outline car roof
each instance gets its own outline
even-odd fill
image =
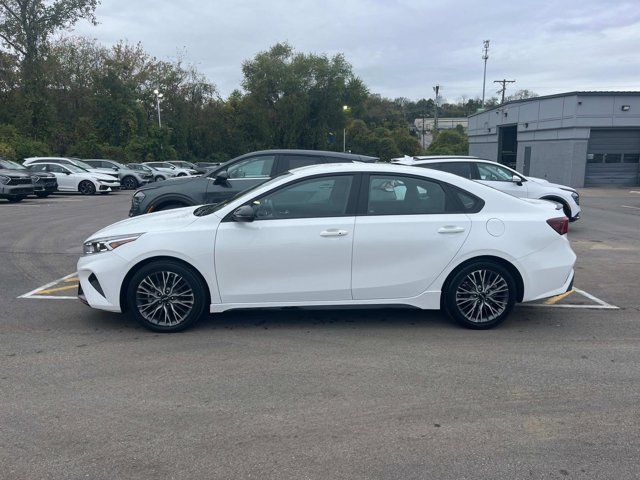
[[[461,180],[476,183],[471,181],[450,173],[437,170],[427,169],[406,165],[401,165],[386,163],[376,163],[372,164],[366,163],[332,163],[328,164],[322,164],[305,166],[290,170],[290,174],[304,176],[317,174],[334,173],[356,173],[360,172],[373,173],[387,173],[392,174],[403,173],[411,175],[418,175],[428,178],[432,178],[450,182],[457,183]]]
[[[265,150],[250,152],[234,158],[234,160],[248,156],[267,154],[277,155],[284,154],[293,154],[313,156],[327,156],[335,158],[341,158],[354,161],[367,162],[374,162],[378,160],[378,157],[343,152],[316,150],[292,149],[273,149],[269,150]]]

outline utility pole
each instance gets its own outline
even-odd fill
[[[426,124],[426,107],[424,111],[423,109],[422,128],[422,137],[421,135],[422,150],[425,150],[425,146]]]
[[[510,80],[505,79],[501,80],[494,80],[494,83],[502,84],[502,88],[497,92],[502,94],[501,104],[503,104],[505,99],[506,85],[508,83],[514,83],[517,81],[515,80]]]
[[[482,96],[482,105],[481,103],[482,108],[484,108],[485,102],[485,93],[486,77],[486,73],[487,61],[489,57],[488,54],[490,40],[485,40],[484,43],[484,53],[482,59],[483,57],[484,63],[483,83]]]
[[[433,89],[435,93],[435,105],[434,124],[434,131],[437,136],[438,126],[438,102],[440,85],[437,85],[433,87]]]

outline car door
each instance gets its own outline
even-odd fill
[[[228,199],[248,189],[256,186],[268,180],[272,177],[275,170],[276,155],[259,155],[238,160],[227,167],[226,171],[228,178],[224,181],[219,180],[215,176],[209,177],[207,187],[205,198],[205,203],[218,203]]]
[[[520,197],[528,197],[528,192],[526,182],[517,183],[513,181],[514,172],[504,167],[490,163],[480,162],[475,162],[477,169],[477,177],[474,179],[479,182],[515,196]]]
[[[73,177],[76,177],[68,171],[64,166],[56,164],[47,164],[45,170],[55,175],[58,183],[58,187],[60,190],[71,191],[75,191],[77,188],[77,180]]]
[[[355,219],[354,212],[356,198],[354,174],[334,174],[308,178],[288,184],[251,201],[257,219],[251,222],[236,222],[227,217],[218,227],[215,244],[215,270],[223,303],[269,303],[342,301],[351,299],[351,267],[353,232]]]
[[[372,174],[364,177],[362,192],[355,225],[353,256],[352,291],[354,300],[365,300],[415,297],[426,291],[455,256],[469,235],[471,221],[462,210],[445,185],[433,180],[399,174]]]

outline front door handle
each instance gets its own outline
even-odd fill
[[[442,227],[438,229],[438,233],[444,234],[459,233],[464,232],[466,228],[459,226],[452,225],[448,225]]]
[[[340,237],[348,235],[348,231],[339,229],[328,229],[321,232],[319,236],[326,237]]]

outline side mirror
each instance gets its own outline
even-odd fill
[[[244,205],[235,210],[232,215],[233,220],[237,222],[250,222],[254,221],[255,217],[255,213],[253,208],[249,205]]]
[[[229,176],[227,171],[225,170],[224,170],[216,174],[215,179],[215,184],[225,185],[229,184],[228,183]]]
[[[516,175],[513,175],[512,178],[512,182],[518,184],[518,185],[522,185],[523,180],[520,176]]]
[[[121,169],[118,167],[113,167],[113,170],[118,171]]]

